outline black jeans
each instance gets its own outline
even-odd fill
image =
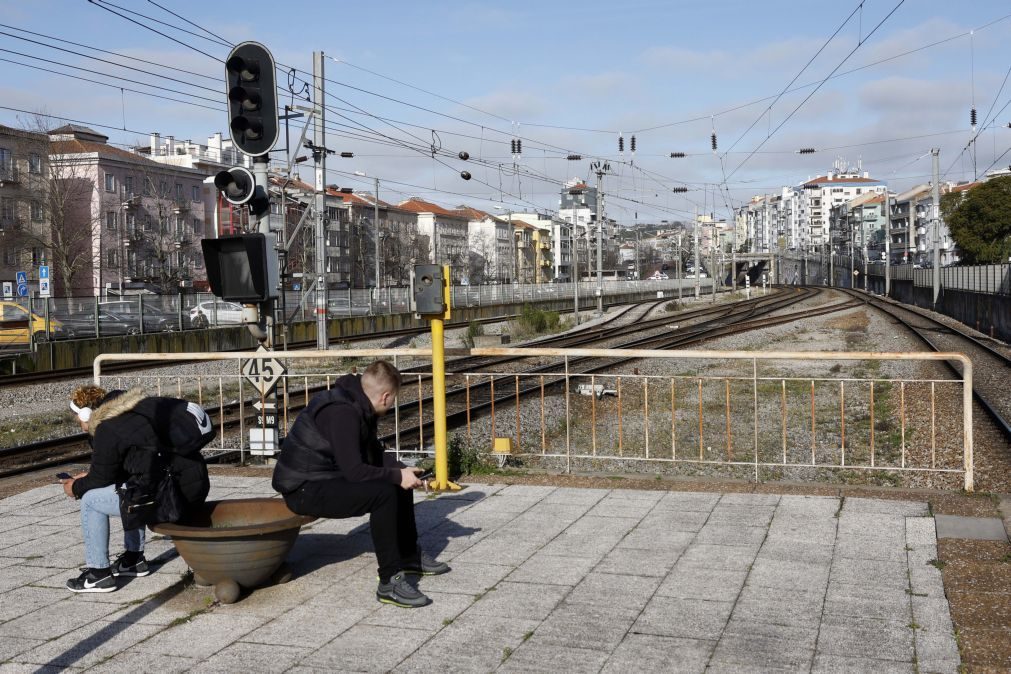
[[[337,519],[360,516],[369,513],[371,535],[378,562],[378,575],[383,582],[404,568],[406,562],[416,562],[419,554],[412,490],[406,490],[389,482],[379,481],[352,482],[339,478],[328,480],[307,482],[296,491],[283,497],[289,508],[297,514]]]

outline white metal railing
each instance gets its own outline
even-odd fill
[[[513,437],[515,455],[532,460],[555,462],[566,469],[647,462],[748,471],[757,482],[762,472],[817,480],[819,471],[874,471],[893,474],[928,473],[961,475],[963,489],[973,490],[972,363],[960,353],[674,351],[591,349],[474,348],[472,356],[527,356],[555,364],[540,372],[447,370],[449,393],[459,397],[457,435],[480,452],[490,452],[495,437]],[[284,432],[314,391],[330,387],[336,377],[379,358],[391,360],[403,373],[405,382],[389,429],[397,452],[430,453],[432,412],[427,375],[429,349],[357,350],[272,352],[288,369],[278,386],[280,426]],[[260,395],[238,373],[242,360],[265,357],[263,352],[184,354],[102,354],[94,362],[95,384],[122,387],[122,376],[102,374],[103,365],[114,362],[218,361],[227,365],[219,374],[205,367],[201,376],[158,373],[128,375],[153,393],[186,397],[224,415],[227,401],[239,401],[239,419]],[[954,361],[961,365],[962,379],[876,375],[884,362],[924,364],[935,361]],[[245,450],[246,421],[239,421],[238,433],[220,433],[218,449]],[[641,369],[643,360],[662,374],[641,374],[626,363],[634,358]],[[613,367],[596,372],[580,372],[589,358],[602,368],[619,360]],[[469,411],[482,400],[486,408],[481,414]],[[961,438],[948,430],[960,423]],[[609,397],[579,394],[609,391]],[[805,373],[795,374],[802,361]]]

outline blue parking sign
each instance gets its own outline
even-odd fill
[[[28,280],[26,271],[16,271],[16,284],[18,285],[27,284]]]

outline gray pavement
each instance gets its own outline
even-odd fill
[[[162,563],[150,577],[131,580],[114,593],[74,595],[62,587],[84,561],[75,502],[65,498],[58,485],[36,489],[0,502],[0,672],[78,670],[119,672],[160,671],[555,671],[580,672],[673,671],[957,672],[960,662],[939,569],[935,568],[937,533],[925,503],[851,498],[588,489],[473,484],[460,493],[430,499],[419,493],[416,509],[423,546],[454,567],[450,574],[421,579],[420,586],[435,602],[429,607],[410,611],[375,602],[375,565],[365,519],[319,521],[303,529],[290,559],[297,576],[285,585],[257,589],[234,605],[203,605],[209,590],[183,586],[187,569],[169,541],[156,537],[148,543],[148,556]],[[212,477],[212,499],[273,495],[267,478]],[[121,537],[114,531],[112,553],[118,553]]]

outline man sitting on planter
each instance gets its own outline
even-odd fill
[[[377,437],[378,418],[392,408],[401,384],[400,372],[387,361],[378,361],[371,364],[361,377],[350,375],[341,377],[330,390],[316,395],[297,419],[285,440],[274,471],[272,487],[282,494],[288,507],[297,514],[329,518],[346,518],[370,514],[370,529],[378,564],[379,583],[376,594],[378,601],[408,608],[422,607],[430,603],[430,599],[407,581],[406,575],[435,575],[449,572],[450,566],[431,558],[418,547],[412,489],[424,485],[418,476],[422,469],[405,466],[385,452]]]

